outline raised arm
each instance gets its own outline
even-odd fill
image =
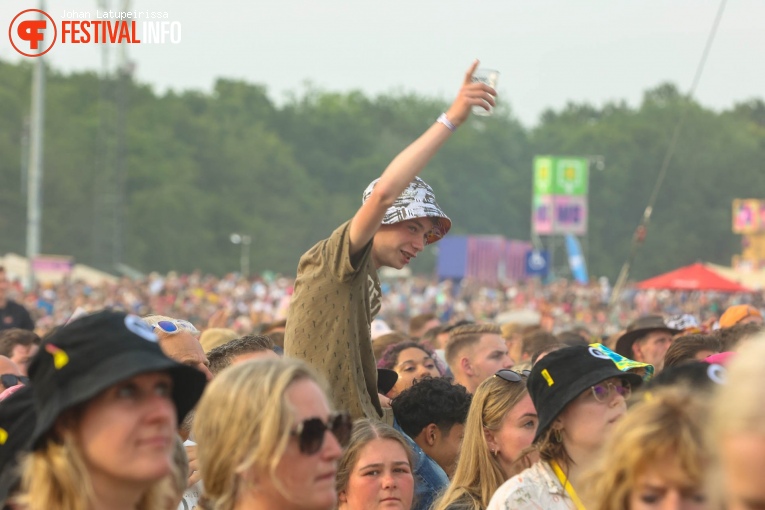
[[[355,254],[368,244],[379,228],[386,211],[437,152],[453,132],[444,124],[436,122],[423,134],[394,158],[385,170],[366,202],[359,209],[352,220],[349,233],[351,255]],[[479,63],[477,59],[465,75],[462,85],[457,97],[446,113],[447,119],[456,127],[462,124],[469,116],[472,106],[477,105],[488,109],[488,105],[495,105],[494,98],[496,91],[487,85],[479,82],[473,83],[472,76]]]

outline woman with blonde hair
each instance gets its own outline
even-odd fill
[[[725,508],[729,510],[741,510],[765,508],[765,425],[765,334],[754,337],[741,346],[736,355],[727,366],[727,383],[720,387],[713,401],[709,442],[713,456],[709,479],[712,498],[716,504],[715,508]]]
[[[509,478],[528,467],[524,450],[531,445],[537,426],[538,418],[526,386],[526,372],[522,374],[504,368],[480,384],[473,398],[466,422],[460,457],[452,482],[442,496],[433,506],[433,510],[482,510],[486,508],[494,492]]]
[[[414,480],[412,472],[415,462],[414,455],[403,436],[392,427],[382,423],[362,418],[354,424],[353,433],[348,447],[339,465],[336,487],[339,502],[338,510],[359,510],[382,507],[392,509],[411,510],[414,493]]]
[[[656,509],[701,510],[708,508],[703,486],[708,457],[704,448],[704,419],[706,407],[699,397],[686,387],[667,387],[644,395],[645,399],[631,408],[629,413],[618,423],[603,449],[603,455],[586,477],[583,484],[593,503],[587,510],[645,510]]]
[[[306,363],[292,359],[251,360],[220,372],[209,386],[198,406],[192,431],[198,442],[197,456],[204,487],[204,497],[215,510],[274,509],[328,510],[335,507],[337,499],[335,484],[338,462],[350,437],[352,425],[349,414],[332,412],[324,383]]]
[[[11,501],[11,507],[27,510],[72,510],[95,509],[132,510],[165,510],[178,505],[179,497],[173,483],[175,472],[173,457],[178,423],[194,405],[205,387],[206,379],[201,372],[176,362],[163,354],[152,331],[139,317],[111,311],[103,311],[76,320],[49,335],[32,361],[29,373],[37,417],[31,440],[32,451],[22,460],[21,486]]]

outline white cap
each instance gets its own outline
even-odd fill
[[[386,322],[380,319],[374,319],[371,324],[371,339],[374,340],[379,337],[386,334],[392,332],[392,329],[388,326]]]

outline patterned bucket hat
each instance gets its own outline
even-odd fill
[[[420,178],[416,177],[407,187],[386,212],[382,222],[383,225],[390,225],[411,219],[420,218],[430,218],[434,224],[433,229],[428,233],[427,244],[435,243],[445,235],[451,227],[451,221],[440,208],[436,201],[432,188]],[[380,178],[371,182],[363,193],[363,203],[368,199]]]

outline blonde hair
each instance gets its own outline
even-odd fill
[[[526,326],[522,324],[518,323],[514,323],[511,322],[500,325],[501,335],[505,340],[509,340],[512,336],[517,335],[521,336]]]
[[[25,455],[21,462],[21,484],[18,496],[12,498],[13,503],[27,510],[79,510],[90,507],[90,503],[94,498],[94,491],[91,478],[80,450],[74,438],[74,431],[70,428],[61,432],[61,439],[54,438],[53,433],[49,433],[41,447]],[[173,485],[175,466],[170,474],[157,481],[145,491],[136,508],[138,510],[166,510],[170,501],[178,501]],[[62,416],[59,420],[73,421],[76,415],[76,411]]]
[[[741,346],[739,351],[727,366],[727,383],[718,387],[712,404],[710,425],[708,431],[708,439],[712,456],[708,479],[711,499],[721,506],[724,495],[722,468],[720,462],[720,451],[724,446],[727,439],[746,433],[750,433],[765,437],[765,408],[762,404],[765,399],[765,334],[760,334]]]
[[[468,498],[475,510],[486,508],[493,494],[513,473],[505,473],[496,457],[490,452],[483,429],[498,432],[506,415],[513,408],[528,394],[525,382],[513,383],[504,380],[499,377],[490,377],[481,383],[474,394],[465,424],[464,436],[456,470],[451,483],[443,494],[433,505],[433,510],[444,510],[458,501]]]
[[[411,468],[413,471],[416,463],[413,451],[408,444],[402,434],[389,425],[367,419],[362,419],[354,422],[352,435],[349,444],[342,457],[339,464],[336,481],[336,487],[338,494],[347,489],[351,473],[358,461],[359,456],[364,447],[374,440],[379,439],[392,440],[400,444],[406,453]]]
[[[445,347],[445,359],[451,367],[455,361],[456,356],[466,348],[471,347],[480,341],[481,337],[486,334],[492,334],[501,335],[501,330],[499,326],[492,324],[470,324],[456,327],[450,332],[448,340]]]
[[[702,487],[708,458],[704,449],[704,428],[703,424],[706,408],[700,397],[689,388],[681,387],[670,387],[646,394],[645,400],[637,404],[619,421],[603,448],[603,453],[598,462],[584,477],[583,490],[594,504],[590,510],[610,510],[616,508],[629,508],[629,500],[639,477],[649,469],[660,466],[670,460],[682,473],[691,486]]]
[[[250,469],[268,473],[277,489],[285,498],[290,499],[274,473],[289,443],[291,431],[295,425],[294,412],[286,396],[286,391],[294,382],[307,379],[318,384],[326,394],[326,386],[315,372],[304,362],[292,359],[270,359],[249,362],[233,366],[221,372],[208,386],[199,404],[193,428],[194,434],[199,440],[197,453],[205,491],[205,497],[214,502],[214,508],[224,510],[233,508],[245,484],[242,475]]]
[[[208,328],[201,333],[199,340],[206,355],[208,353],[213,349],[236,339],[240,336],[236,331],[226,328]]]

